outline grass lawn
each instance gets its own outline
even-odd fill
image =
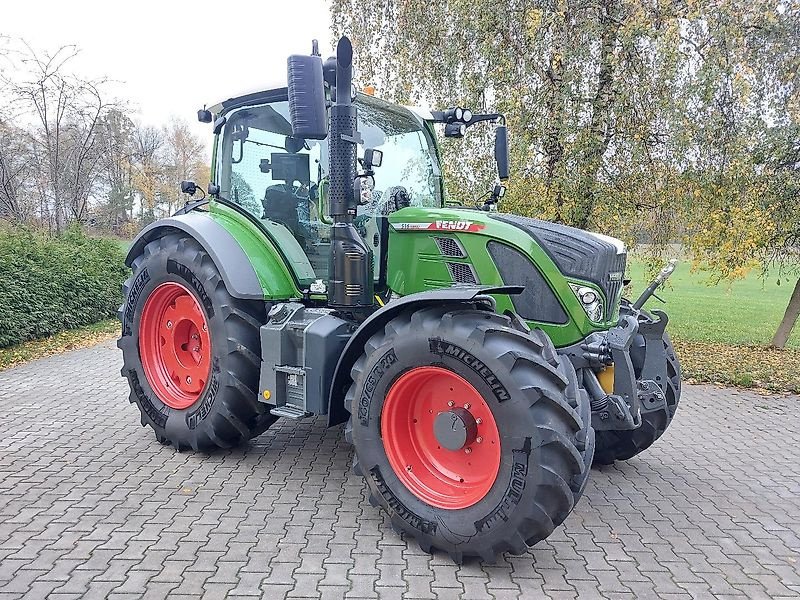
[[[668,329],[672,336],[687,379],[697,381],[766,389],[774,391],[800,393],[800,325],[796,325],[785,351],[767,348],[783,315],[795,282],[785,280],[779,287],[775,277],[763,282],[756,273],[734,284],[707,285],[708,275],[704,273],[692,273],[688,262],[679,265],[665,289],[657,293],[667,302],[664,305],[652,298],[645,307],[663,309],[671,317]],[[631,264],[632,298],[636,298],[646,286],[645,268],[642,262],[634,260]]]
[[[720,343],[732,345],[768,345],[781,319],[794,287],[795,280],[783,281],[777,286],[775,275],[762,281],[755,272],[745,280],[713,286],[707,285],[708,275],[702,272],[692,273],[689,261],[680,263],[669,280],[666,288],[656,293],[667,302],[663,305],[655,299],[648,301],[646,307],[664,310],[670,317],[669,329],[678,338],[691,341]],[[631,297],[635,299],[648,283],[643,262],[632,260],[630,271],[632,292]],[[796,326],[786,347],[800,349],[800,326]]]

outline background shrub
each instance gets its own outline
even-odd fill
[[[44,236],[28,230],[12,230],[0,228],[0,348],[25,341],[50,335],[59,331],[91,324],[115,315],[121,303],[121,285],[127,274],[122,246],[114,240],[90,238],[75,228],[58,237]]]

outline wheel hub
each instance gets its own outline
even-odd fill
[[[475,442],[477,435],[477,424],[475,419],[466,408],[455,408],[448,411],[439,413],[433,421],[434,434],[438,442],[442,447],[452,451],[461,449]]]
[[[417,367],[402,374],[388,390],[381,413],[381,435],[389,463],[401,483],[418,498],[433,506],[446,509],[462,509],[477,503],[488,494],[495,482],[500,466],[500,436],[492,411],[475,387],[456,373],[441,367]]]
[[[209,377],[211,360],[211,344],[206,317],[200,305],[192,293],[183,285],[173,282],[166,282],[154,289],[145,303],[140,320],[139,347],[143,369],[149,384],[162,402],[171,408],[184,409],[192,405],[200,396]]]

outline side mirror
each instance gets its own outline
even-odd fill
[[[198,121],[202,123],[211,123],[213,119],[213,115],[212,115],[211,111],[204,108],[205,109],[198,110],[197,113]]]
[[[501,181],[509,178],[509,154],[507,129],[506,125],[500,125],[496,127],[495,136],[495,144],[494,153],[498,175]]]
[[[180,188],[182,193],[192,196],[196,193],[197,189],[197,185],[192,181],[185,180],[181,181]]]
[[[306,139],[323,139],[327,137],[328,131],[322,60],[319,56],[293,55],[288,58],[287,64],[289,109],[293,136]]]

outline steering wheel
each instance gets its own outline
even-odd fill
[[[383,216],[387,216],[400,209],[411,205],[411,196],[404,186],[390,186],[383,194],[381,198],[376,204],[374,214]]]

